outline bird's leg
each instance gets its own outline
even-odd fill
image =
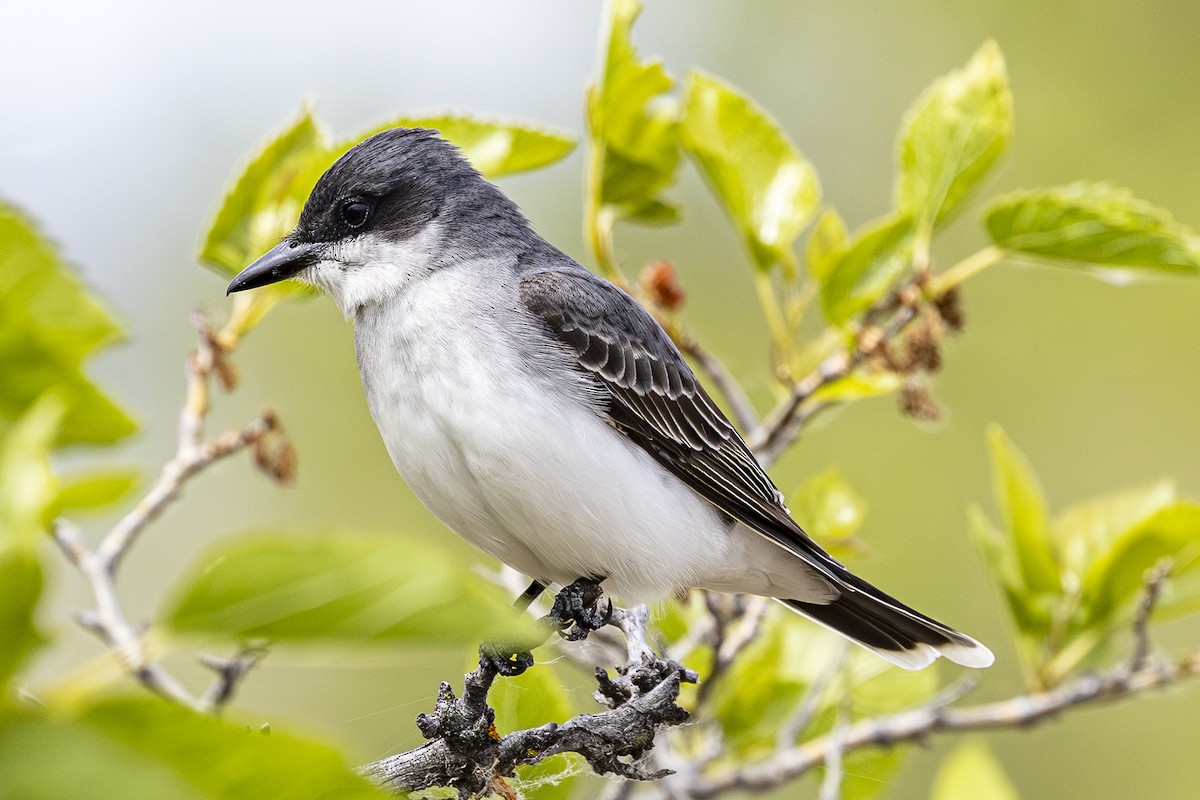
[[[519,675],[535,663],[529,650],[517,650],[511,645],[485,642],[480,645],[480,658],[490,664],[500,676],[511,677]],[[523,612],[545,591],[547,584],[535,578],[513,604],[514,609]]]
[[[536,600],[546,589],[548,584],[535,578],[519,597],[513,602],[513,607],[520,611],[524,611],[528,609],[532,602]]]
[[[600,585],[605,578],[582,577],[562,589],[555,598],[552,608],[547,620],[558,628],[562,637],[570,641],[578,641],[586,638],[588,634],[608,624],[612,617],[612,605],[611,600],[602,614],[598,609],[598,605],[604,593]]]

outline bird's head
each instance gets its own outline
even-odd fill
[[[440,267],[469,255],[480,236],[462,238],[462,223],[515,216],[523,227],[519,212],[479,175],[454,146],[439,137],[436,131],[418,128],[393,128],[372,136],[345,153],[317,182],[292,233],[236,276],[227,288],[230,294],[294,277],[328,291],[348,316],[361,306],[386,299],[393,291]]]

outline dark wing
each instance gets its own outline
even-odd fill
[[[848,573],[807,536],[786,512],[782,497],[731,423],[708,395],[672,341],[655,320],[624,291],[578,267],[530,271],[521,279],[520,294],[525,307],[543,322],[550,333],[576,356],[579,368],[596,379],[608,396],[605,412],[611,424],[652,455],[662,465],[723,512],[797,554],[823,572],[841,582]]]
[[[611,424],[652,455],[664,467],[723,512],[799,556],[838,587],[838,597],[819,603],[782,599],[785,604],[873,650],[895,663],[910,669],[926,666],[939,653],[965,666],[980,667],[991,664],[994,656],[979,643],[907,606],[849,572],[814,543],[788,515],[781,496],[732,425],[707,394],[673,343],[654,319],[625,292],[576,266],[531,271],[521,279],[521,301],[546,327],[550,335],[575,355],[577,368],[592,377],[606,401],[603,410]]]

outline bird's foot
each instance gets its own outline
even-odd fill
[[[611,601],[607,602],[603,613],[597,608],[604,594],[600,584],[603,579],[581,578],[562,589],[555,598],[552,608],[546,619],[559,630],[561,636],[570,641],[578,641],[586,638],[590,633],[607,625],[612,620],[613,608]]]
[[[482,665],[487,665],[494,669],[498,675],[505,677],[513,677],[521,675],[534,664],[534,659],[530,651],[519,651],[511,645],[484,642],[480,645],[479,652],[480,661]]]

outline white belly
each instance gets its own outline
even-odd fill
[[[676,587],[700,585],[715,572],[725,572],[739,546],[714,510],[634,444],[615,432],[562,382],[573,380],[569,372],[556,383],[529,370],[528,357],[507,343],[501,331],[480,324],[475,312],[487,315],[453,271],[443,271],[411,288],[399,304],[378,317],[365,310],[358,320],[356,339],[369,405],[397,470],[424,504],[447,525],[475,545],[530,576],[563,584],[582,576],[605,576],[611,591],[633,597],[660,595]],[[462,322],[467,315],[478,324]]]

